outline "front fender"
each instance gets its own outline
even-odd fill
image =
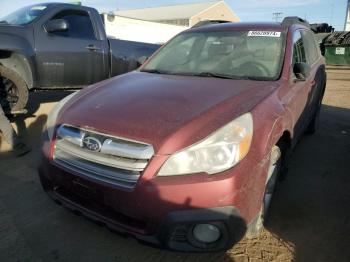
[[[291,112],[284,106],[278,98],[277,92],[276,92],[264,101],[257,107],[254,110],[254,115],[256,119],[254,119],[257,124],[254,129],[255,135],[255,142],[252,148],[257,151],[255,152],[259,159],[263,159],[268,158],[271,151],[272,147],[278,143],[285,133],[288,133],[291,138],[293,135],[293,124]],[[265,121],[260,121],[256,118],[263,118]]]
[[[35,54],[33,49],[30,43],[25,38],[15,35],[6,34],[2,33],[0,36],[1,40],[0,45],[0,64],[14,71],[19,74],[23,78],[27,85],[29,89],[35,87]]]

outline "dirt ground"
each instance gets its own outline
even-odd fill
[[[14,124],[19,131],[33,146],[33,151],[25,157],[15,158],[6,152],[6,144],[1,145],[0,159],[0,261],[128,261],[238,261],[250,262],[257,261],[350,261],[350,105],[350,70],[346,69],[328,68],[328,84],[321,115],[320,129],[314,136],[305,136],[297,146],[291,160],[290,170],[285,180],[280,183],[273,201],[267,228],[259,239],[250,240],[244,239],[232,249],[225,253],[199,254],[180,253],[156,249],[139,243],[131,238],[125,238],[76,215],[56,204],[48,198],[41,188],[37,173],[37,167],[40,161],[41,130],[46,121],[47,114],[55,103],[70,92],[58,91],[31,93],[31,106],[26,117],[16,118]]]

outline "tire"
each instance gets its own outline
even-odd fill
[[[315,133],[318,130],[319,126],[319,122],[321,107],[321,102],[320,100],[317,106],[317,109],[315,113],[305,131],[305,133],[311,135]]]
[[[257,238],[261,233],[264,227],[265,222],[267,220],[272,198],[275,190],[276,185],[282,169],[282,154],[280,149],[278,146],[274,146],[271,151],[270,156],[270,163],[268,171],[268,174],[265,185],[265,191],[261,208],[256,218],[252,222],[249,226],[246,235],[247,238]]]
[[[14,71],[10,69],[0,65],[0,101],[1,105],[6,113],[10,113],[12,111],[20,111],[24,109],[27,104],[28,100],[28,88],[24,80],[19,74]]]

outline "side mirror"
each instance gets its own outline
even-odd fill
[[[138,58],[137,61],[138,66],[141,66],[142,65],[147,61],[148,57],[144,56],[142,56]]]
[[[296,80],[303,81],[305,81],[308,77],[310,74],[311,68],[308,64],[301,62],[299,63],[295,63],[293,69],[294,75],[296,76]]]
[[[46,32],[50,33],[59,32],[63,32],[68,31],[69,27],[69,25],[67,21],[63,19],[55,19],[47,22],[44,26]]]

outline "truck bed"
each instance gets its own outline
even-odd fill
[[[130,41],[115,39],[109,39],[110,46],[111,60],[111,76],[115,76],[121,74],[137,69],[140,65],[138,62],[139,59],[144,56],[148,57],[152,55],[160,46],[160,45]]]

